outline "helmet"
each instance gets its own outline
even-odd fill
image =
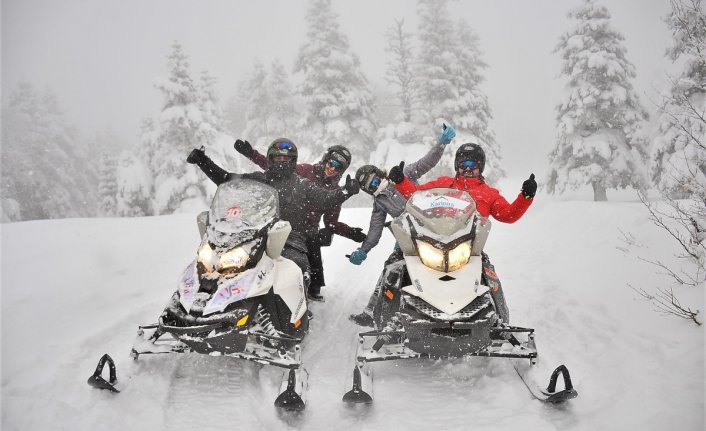
[[[330,160],[335,160],[341,163],[343,167],[340,171],[342,173],[349,167],[352,159],[351,152],[345,147],[341,145],[335,145],[328,148],[324,154],[321,161],[323,165]]]
[[[358,182],[361,189],[368,194],[373,194],[377,189],[380,183],[385,177],[385,172],[373,165],[364,165],[357,170],[355,177]],[[377,183],[375,180],[377,177]]]
[[[293,171],[296,165],[298,153],[297,147],[291,140],[284,138],[278,138],[269,145],[267,152],[268,170],[273,169],[281,171]],[[275,156],[285,156],[290,158],[290,161],[286,163],[277,163],[273,160]]]
[[[459,147],[457,151],[455,156],[454,167],[457,172],[460,165],[463,161],[469,160],[473,161],[478,162],[480,174],[484,171],[485,161],[485,155],[484,151],[478,144],[472,143],[467,143]]]

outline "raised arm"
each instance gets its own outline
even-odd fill
[[[239,139],[235,142],[234,146],[237,152],[238,152],[253,162],[259,167],[264,170],[268,169],[267,168],[267,157],[252,147],[248,141],[243,141]]]
[[[208,157],[202,147],[201,149],[194,149],[187,158],[187,163],[196,164],[217,186],[231,179],[232,175],[219,166]]]
[[[444,125],[443,131],[438,138],[437,141],[421,159],[408,165],[404,169],[404,175],[410,179],[413,183],[417,183],[420,178],[438,164],[445,148],[453,139],[456,135],[456,131],[453,127]]]

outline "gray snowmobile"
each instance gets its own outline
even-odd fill
[[[509,325],[509,314],[498,278],[483,251],[491,226],[490,221],[477,212],[475,202],[468,192],[454,189],[438,188],[415,192],[408,201],[405,211],[389,225],[399,245],[399,259],[389,259],[378,281],[380,299],[374,313],[374,330],[360,333],[353,376],[353,388],[343,396],[343,401],[353,403],[371,403],[373,374],[370,364],[380,361],[425,358],[458,358],[466,355],[505,358],[509,359],[533,395],[542,401],[561,402],[578,396],[564,364],[554,369],[547,386],[539,386],[536,380],[538,357],[533,329]],[[559,375],[564,379],[564,389],[556,389]]]

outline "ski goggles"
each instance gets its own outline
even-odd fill
[[[479,163],[475,161],[470,160],[466,160],[462,162],[461,162],[459,166],[459,168],[464,170],[469,169],[473,170],[474,169],[479,167]]]
[[[277,148],[281,150],[290,150],[294,148],[294,145],[290,142],[286,141],[282,141],[277,144]]]
[[[372,176],[372,177],[367,183],[365,186],[366,190],[367,190],[372,193],[375,192],[380,185],[382,180],[377,176]]]
[[[327,163],[328,165],[338,171],[342,171],[344,168],[344,164],[337,160],[333,159],[329,159]]]

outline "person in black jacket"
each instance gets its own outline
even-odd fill
[[[318,229],[323,216],[324,228],[318,230],[318,234],[308,237],[307,242],[308,254],[312,279],[308,289],[309,298],[320,301],[325,300],[321,294],[321,289],[325,284],[321,247],[331,245],[333,233],[348,238],[356,242],[361,242],[367,239],[361,228],[354,228],[340,221],[341,204],[322,209],[314,205],[308,205],[307,221],[312,227],[311,231]],[[352,158],[351,152],[345,147],[341,145],[335,145],[328,148],[319,162],[314,164],[304,163],[297,163],[293,171],[298,175],[325,189],[334,190],[339,188],[339,182],[346,169],[350,166]],[[244,141],[237,139],[234,146],[237,151],[263,169],[267,169],[268,163],[268,158],[252,147],[248,141]]]
[[[229,173],[212,161],[205,153],[203,149],[194,149],[187,158],[188,163],[196,164],[212,181],[218,185],[236,177],[240,177],[257,181],[269,185],[278,191],[280,218],[289,222],[292,229],[281,255],[295,262],[301,269],[304,276],[304,286],[307,291],[311,279],[308,259],[307,238],[317,233],[319,229],[311,227],[307,220],[308,205],[324,209],[339,205],[351,196],[359,192],[358,182],[348,176],[344,187],[336,190],[328,190],[317,186],[310,181],[294,174],[298,152],[295,143],[285,138],[281,138],[272,142],[268,148],[267,155],[268,164],[266,171],[241,174]]]

